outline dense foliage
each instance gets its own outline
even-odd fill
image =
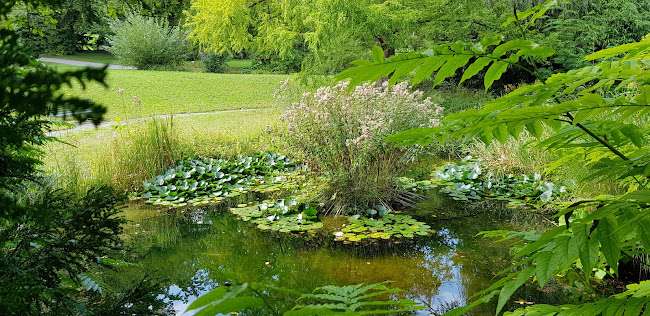
[[[374,45],[381,45],[388,57],[399,50],[418,47],[435,39],[467,40],[482,33],[488,24],[498,25],[488,12],[488,6],[481,0],[464,1],[460,2],[411,0],[389,1],[370,0],[354,1],[329,0],[325,1],[279,0],[265,0],[253,2],[241,0],[194,0],[192,4],[187,24],[192,30],[191,36],[208,50],[218,52],[246,52],[277,68],[283,64],[287,68],[296,67],[310,74],[335,73],[345,68],[348,63]],[[455,18],[462,12],[467,16],[462,19]]]
[[[111,35],[109,20],[124,16],[126,12],[138,10],[143,16],[155,17],[169,22],[169,25],[179,25],[183,19],[183,11],[189,7],[190,1],[185,0],[62,0],[55,5],[46,3],[18,2],[9,16],[13,26],[21,36],[24,42],[30,46],[36,54],[72,54],[78,51],[102,49],[105,44],[107,36]]]
[[[494,232],[488,234],[516,241],[514,249],[517,263],[500,273],[502,278],[487,289],[474,295],[477,299],[467,306],[453,311],[449,315],[460,315],[498,295],[496,314],[500,312],[513,293],[531,278],[543,288],[553,276],[570,274],[573,284],[597,296],[592,280],[596,272],[616,277],[631,277],[628,271],[631,261],[645,266],[649,247],[647,214],[650,209],[650,178],[648,138],[649,132],[648,117],[650,113],[648,98],[650,79],[647,67],[650,54],[650,38],[644,40],[599,51],[584,58],[592,64],[583,68],[556,74],[535,84],[524,86],[477,109],[447,116],[440,127],[410,130],[393,136],[389,140],[403,144],[426,144],[434,140],[442,141],[451,137],[475,137],[487,143],[494,139],[502,142],[526,132],[537,138],[540,147],[557,152],[562,157],[548,167],[553,169],[570,160],[580,160],[590,169],[592,178],[614,177],[627,184],[629,193],[618,196],[602,196],[576,201],[560,212],[556,228],[544,233]],[[352,76],[354,82],[379,79],[394,71],[392,82],[418,68],[414,82],[437,72],[435,82],[440,83],[460,67],[469,65],[462,78],[470,78],[489,65],[484,82],[487,89],[509,66],[522,67],[515,63],[524,56],[545,57],[553,55],[554,51],[525,40],[514,40],[500,45],[500,39],[485,38],[480,46],[462,43],[432,47],[430,51],[415,52],[386,59],[375,57],[374,62],[360,60],[356,67],[344,73],[342,77]],[[644,291],[636,292],[645,285],[630,284],[625,294],[595,298],[601,302],[558,308],[542,305],[516,311],[516,315],[544,313],[549,315],[564,314],[569,310],[592,315],[613,313],[613,309],[633,313],[649,301]],[[542,16],[554,1],[549,1],[526,12],[518,19],[531,21]],[[520,27],[520,20],[512,19]]]
[[[323,87],[313,94],[306,94],[281,117],[287,127],[281,131],[290,149],[296,152],[300,160],[308,162],[310,170],[324,178],[325,183],[319,200],[327,204],[326,208],[335,213],[354,213],[357,208],[364,210],[377,204],[388,204],[399,194],[394,185],[395,180],[411,161],[421,153],[422,149],[397,149],[383,144],[383,139],[388,135],[411,128],[437,125],[443,109],[428,98],[423,100],[422,92],[409,92],[407,83],[400,84],[390,88],[386,85],[364,85],[356,88],[355,92],[347,95],[348,83],[341,83],[333,87]]]
[[[63,96],[59,91],[62,86],[78,82],[84,85],[86,81],[96,81],[103,84],[105,73],[103,69],[86,70],[58,73],[31,59],[28,49],[19,44],[19,37],[16,32],[2,28],[0,32],[0,163],[0,210],[0,310],[7,314],[25,315],[36,314],[79,314],[88,313],[83,302],[90,295],[79,285],[91,283],[82,274],[98,262],[97,258],[105,255],[107,251],[119,247],[122,220],[115,217],[118,199],[109,188],[93,189],[80,201],[53,189],[37,171],[41,154],[37,146],[51,139],[44,134],[55,122],[43,118],[47,116],[71,117],[80,122],[90,120],[97,125],[105,112],[105,108],[90,101]],[[15,2],[9,1],[0,5],[0,19],[5,22]],[[29,1],[27,5],[38,5],[41,1]]]
[[[231,55],[225,54],[219,54],[211,52],[206,54],[205,58],[203,59],[204,65],[206,72],[217,73],[222,73],[225,69],[228,61],[232,59]]]
[[[178,162],[176,166],[168,169],[164,174],[158,175],[143,183],[144,189],[140,196],[148,203],[165,206],[178,207],[189,205],[200,205],[220,201],[225,198],[234,196],[253,185],[262,190],[269,189],[268,184],[279,182],[283,179],[281,172],[298,170],[299,166],[291,159],[279,154],[262,152],[239,158],[232,161],[220,159],[207,158],[199,159],[188,159]]]
[[[29,198],[26,192],[15,193],[13,197],[23,197],[12,210],[20,210],[10,218],[2,218],[5,222],[0,229],[0,240],[3,246],[0,259],[0,309],[10,314],[19,315],[45,314],[54,315],[84,313],[86,308],[78,300],[77,296],[97,291],[83,274],[91,267],[98,264],[98,259],[120,246],[121,240],[118,235],[122,232],[122,220],[114,217],[119,211],[115,206],[120,201],[109,187],[91,191],[79,201],[59,191],[54,191],[50,188],[36,187],[37,196]],[[86,283],[87,289],[75,289]]]
[[[152,17],[144,17],[140,13],[128,12],[123,19],[116,19],[110,22],[110,28],[114,34],[108,37],[109,51],[116,56],[121,63],[134,66],[141,68],[145,68],[160,65],[169,65],[177,63],[185,59],[188,53],[188,49],[184,31],[177,27],[170,26],[166,20]]]
[[[343,286],[337,286],[329,285],[314,289],[313,293],[298,293],[294,290],[256,283],[251,284],[245,283],[219,287],[207,293],[188,306],[186,313],[196,311],[195,316],[234,313],[244,310],[258,310],[262,308],[268,309],[278,315],[292,316],[303,315],[377,315],[410,312],[425,308],[409,299],[395,300],[391,299],[383,300],[379,298],[402,292],[400,288],[390,288],[385,285],[391,281],[386,282],[366,285],[362,284]],[[288,311],[276,311],[273,306],[269,305],[267,297],[272,292],[284,292],[298,296],[302,304],[298,304]],[[249,291],[252,295],[246,295]]]
[[[557,186],[553,182],[545,181],[540,173],[515,175],[511,174],[498,174],[486,169],[476,160],[469,156],[454,164],[444,166],[442,170],[433,175],[444,186],[441,190],[457,200],[478,200],[485,198],[507,201],[516,204],[524,204],[537,207],[542,207],[554,200],[566,195],[566,188],[562,186]]]

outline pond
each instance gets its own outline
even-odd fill
[[[115,286],[126,288],[144,280],[152,284],[151,291],[160,304],[167,305],[169,313],[179,315],[200,295],[227,281],[233,281],[219,271],[228,271],[234,274],[239,282],[262,282],[295,289],[303,293],[309,293],[318,286],[379,283],[388,280],[395,281],[390,286],[405,290],[397,296],[410,298],[427,306],[425,310],[418,311],[416,315],[438,315],[455,306],[464,305],[471,295],[489,286],[494,275],[509,265],[507,246],[475,235],[482,230],[510,229],[526,220],[513,220],[513,212],[494,204],[472,207],[468,204],[446,199],[433,193],[423,202],[405,212],[431,225],[435,233],[395,243],[351,245],[333,241],[332,235],[293,235],[261,231],[252,224],[241,221],[227,212],[228,206],[224,205],[163,212],[130,224],[126,236],[129,251],[123,255],[140,264],[135,267],[123,267],[113,271],[105,271],[103,279]],[[513,300],[538,301],[544,295],[548,301],[548,293],[541,293],[533,285],[513,295]],[[278,293],[274,298],[277,310],[288,310],[296,304],[296,298]],[[475,311],[474,316],[494,313],[494,304]]]

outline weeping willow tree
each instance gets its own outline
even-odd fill
[[[482,0],[451,1],[447,0],[360,0],[356,1],[330,0],[309,1],[303,0],[193,0],[188,15],[187,25],[192,29],[190,37],[202,45],[205,50],[221,53],[236,53],[245,51],[261,58],[295,58],[299,53],[307,58],[302,70],[336,72],[344,68],[348,63],[375,46],[381,47],[386,58],[399,51],[424,47],[431,43],[462,39],[469,40],[497,27],[497,16],[490,16],[487,4]]]

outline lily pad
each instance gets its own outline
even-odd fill
[[[348,221],[350,224],[343,228],[340,232],[336,234],[336,241],[353,242],[360,242],[361,240],[369,238],[375,240],[379,239],[386,240],[397,238],[412,238],[416,235],[424,236],[429,234],[429,230],[430,226],[418,221],[407,215],[398,214],[377,219],[367,218],[356,216],[349,217]]]

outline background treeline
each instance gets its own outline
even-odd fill
[[[164,25],[169,28],[180,27],[187,37],[187,43],[172,42],[188,53],[183,58],[198,59],[200,51],[251,59],[255,68],[273,72],[289,73],[298,72],[310,75],[324,75],[335,74],[348,67],[351,61],[368,55],[373,46],[382,46],[386,57],[403,52],[420,49],[443,42],[466,41],[472,42],[490,34],[504,34],[511,39],[520,37],[516,28],[504,28],[500,25],[513,15],[514,10],[521,12],[544,1],[536,0],[365,0],[353,1],[333,0],[315,1],[293,0],[83,0],[66,0],[56,6],[17,5],[12,12],[13,25],[36,54],[70,54],[82,50],[101,50],[111,47],[110,37],[116,37],[115,19],[125,20],[132,12],[155,20],[154,25]],[[540,73],[545,74],[584,66],[580,60],[585,55],[601,49],[639,40],[650,32],[650,0],[631,1],[619,0],[574,0],[563,2],[538,20],[527,32],[529,39],[558,50],[558,54],[541,66]],[[116,40],[122,42],[130,41],[139,42],[143,37],[142,32],[121,32]],[[504,83],[513,83],[527,79],[524,73],[511,72],[504,77]]]

